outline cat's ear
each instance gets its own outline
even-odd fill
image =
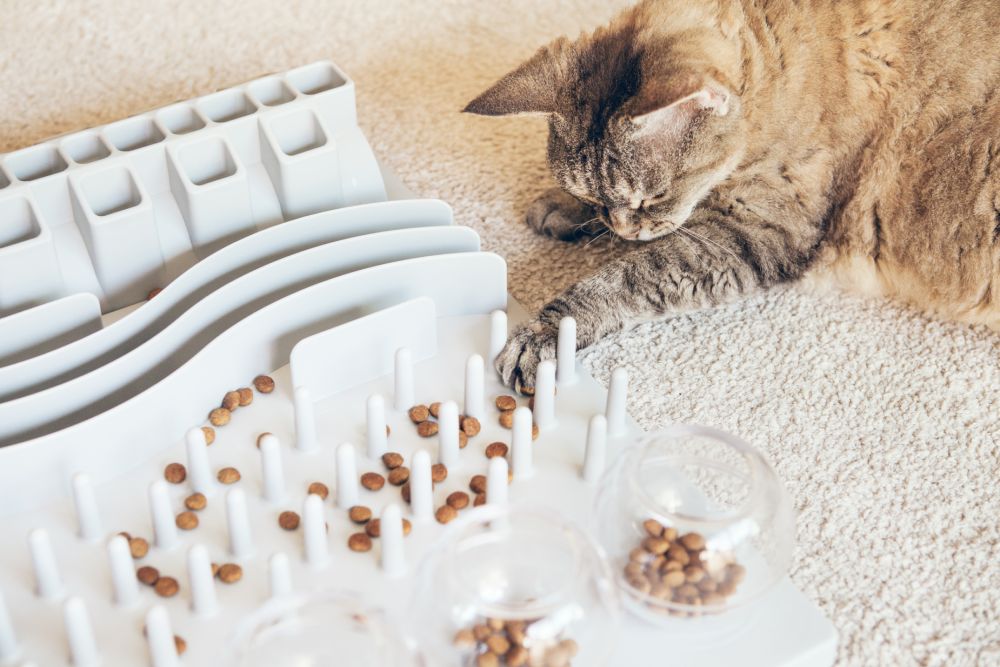
[[[571,43],[566,38],[560,38],[541,49],[527,61],[504,77],[468,104],[463,111],[480,115],[497,116],[516,114],[551,114],[557,112],[557,94],[562,83]]]
[[[692,74],[657,78],[644,82],[639,91],[626,105],[626,113],[641,134],[673,135],[682,133],[688,126],[697,114],[706,110],[717,116],[726,116],[731,110],[731,93],[712,77]]]

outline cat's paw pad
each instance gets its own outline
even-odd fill
[[[558,239],[568,241],[576,240],[593,232],[596,221],[593,211],[559,188],[553,188],[544,193],[530,205],[526,213],[526,223],[537,232]]]
[[[536,320],[520,326],[513,331],[503,349],[494,361],[495,367],[499,373],[504,384],[521,393],[528,395],[533,394],[538,363],[543,360],[555,358],[558,331]]]

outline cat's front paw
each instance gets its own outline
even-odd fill
[[[544,193],[530,205],[526,214],[526,223],[538,233],[566,241],[573,241],[593,234],[600,225],[593,209],[583,204],[560,188],[552,188]]]
[[[537,320],[519,326],[513,331],[503,349],[494,361],[495,366],[504,384],[521,393],[529,395],[534,393],[535,379],[539,361],[555,358],[558,333],[556,329]]]

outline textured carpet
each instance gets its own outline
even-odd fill
[[[676,421],[699,422],[738,432],[764,451],[785,481],[800,511],[794,582],[832,618],[841,636],[840,664],[1000,665],[1000,337],[985,330],[935,322],[893,305],[790,288],[773,292],[732,307],[651,323],[609,339],[582,355],[587,365],[603,382],[615,366],[626,366],[634,380],[632,414],[647,429]],[[361,123],[377,152],[418,193],[450,201],[460,222],[478,229],[485,246],[509,259],[511,292],[533,309],[617,250],[601,241],[586,249],[535,237],[521,223],[524,206],[550,182],[544,167],[544,122],[531,119],[487,120],[456,114],[465,102],[551,37],[601,23],[623,3],[604,0],[379,2],[249,0],[148,3],[142,0],[18,3],[6,1],[0,21],[0,152],[32,144],[50,135],[105,122],[324,57],[337,62],[357,80]]]

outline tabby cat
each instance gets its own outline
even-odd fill
[[[558,38],[470,103],[465,111],[483,115],[545,114],[549,121],[548,159],[559,188],[544,193],[527,211],[527,222],[538,231],[569,241],[610,230],[636,248],[565,291],[514,333],[495,363],[505,382],[516,388],[531,389],[538,360],[553,357],[558,322],[566,314],[577,318],[579,348],[642,319],[718,304],[785,282],[822,274],[864,291],[900,298],[942,317],[1000,328],[1000,6],[996,0],[644,0],[607,25],[574,41]]]

